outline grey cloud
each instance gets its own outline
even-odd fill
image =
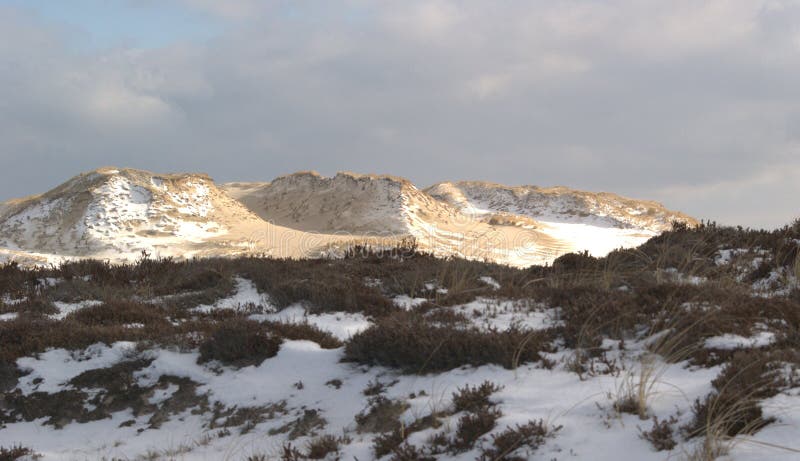
[[[786,223],[800,212],[795,202],[773,196],[796,191],[798,148],[800,137],[800,36],[794,26],[800,18],[800,8],[789,1],[649,1],[617,0],[605,2],[531,1],[273,2],[231,1],[226,3],[186,0],[182,3],[211,11],[229,23],[223,34],[207,43],[176,44],[157,49],[78,51],[69,46],[70,33],[9,9],[0,9],[0,156],[6,168],[0,192],[4,198],[41,191],[82,170],[110,164],[160,170],[205,170],[219,180],[266,180],[283,173],[303,169],[384,172],[408,177],[421,186],[440,180],[481,179],[514,184],[566,185],[656,199],[695,216],[760,227]]]

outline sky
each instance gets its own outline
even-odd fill
[[[513,185],[565,186],[655,200],[701,219],[759,228],[789,224],[800,212],[800,0],[398,0],[282,0],[0,0],[0,200],[43,192],[81,172],[104,166],[134,167],[159,172],[206,172],[218,181],[264,181],[299,170],[315,170],[327,176],[343,170],[404,176],[421,187],[448,180],[483,180]]]

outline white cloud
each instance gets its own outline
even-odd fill
[[[627,21],[628,27],[623,26],[624,46],[654,57],[667,57],[671,58],[708,52],[717,49],[741,44],[753,36],[758,27],[758,21],[763,2],[751,0],[711,0],[699,2],[692,0],[673,0],[669,2],[649,0],[645,2],[637,2],[635,15],[636,21]],[[620,22],[628,18],[620,16]]]
[[[765,0],[694,1],[626,0],[514,0],[502,3],[473,0],[333,1],[173,0],[216,15],[226,24],[214,40],[149,49],[77,50],[70,45],[73,32],[5,6],[0,13],[0,162],[15,165],[15,174],[2,178],[3,197],[38,192],[81,170],[104,164],[120,164],[159,170],[204,170],[223,180],[268,180],[277,174],[312,168],[328,173],[343,169],[402,174],[422,185],[440,180],[474,178],[510,183],[559,184],[656,198],[699,215],[751,224],[788,221],[797,205],[782,200],[742,201],[737,209],[725,197],[740,186],[752,192],[747,197],[796,192],[791,174],[752,175],[792,162],[786,146],[800,143],[800,67],[797,28],[800,12],[799,2]],[[54,166],[42,173],[41,164]]]
[[[507,73],[495,73],[493,74],[485,74],[469,80],[466,84],[467,93],[480,99],[485,99],[500,95],[506,91],[511,85],[513,78],[511,74]]]
[[[418,39],[446,39],[447,34],[464,19],[463,12],[455,3],[444,0],[432,0],[424,2],[396,2],[382,13],[383,20],[398,34]]]
[[[754,227],[773,228],[788,224],[793,220],[800,218],[800,205],[796,202],[800,194],[800,163],[787,163],[768,165],[741,177],[714,181],[691,185],[674,185],[655,191],[655,196],[697,214],[701,218],[711,219],[729,225],[746,224]],[[790,146],[794,159],[800,157],[800,145]],[[785,208],[786,214],[774,214],[775,207]],[[742,213],[747,213],[750,219],[742,220]]]
[[[266,3],[258,0],[179,0],[189,6],[210,12],[228,19],[243,20],[253,17]]]
[[[534,61],[518,64],[503,71],[480,75],[467,81],[465,85],[467,94],[481,100],[504,96],[530,87],[538,84],[546,86],[557,84],[572,76],[583,74],[591,68],[591,63],[583,58],[575,56],[552,54],[544,54],[536,57]]]
[[[135,92],[122,86],[104,85],[92,89],[88,95],[85,108],[88,116],[92,118],[95,123],[102,124],[108,123],[119,124],[137,124],[161,122],[164,117],[168,117],[172,111],[169,105],[159,98]]]

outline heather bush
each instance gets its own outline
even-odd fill
[[[530,421],[523,425],[517,425],[513,428],[510,427],[503,431],[492,436],[492,443],[491,447],[484,447],[481,451],[481,455],[478,461],[526,461],[530,456],[521,456],[516,452],[526,450],[526,455],[535,450],[544,443],[547,437],[552,436],[554,432],[560,429],[560,427],[551,428],[546,425],[542,419],[537,421]]]
[[[413,373],[425,373],[450,370],[464,365],[477,366],[493,363],[512,369],[515,364],[540,360],[539,352],[550,349],[549,343],[550,337],[547,331],[529,331],[514,327],[504,331],[495,330],[483,331],[476,328],[462,328],[455,326],[432,325],[419,314],[401,311],[377,320],[375,325],[353,336],[345,347],[345,360],[372,365],[380,365],[397,368]]]
[[[227,365],[238,367],[253,365],[258,365],[266,359],[277,355],[282,341],[278,337],[271,334],[263,326],[256,322],[245,320],[236,320],[224,324],[215,330],[207,340],[200,345],[200,355],[197,363],[205,363],[211,361],[217,361]]]

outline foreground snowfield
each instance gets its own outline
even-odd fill
[[[503,414],[498,423],[498,430],[537,418],[562,428],[542,447],[529,455],[529,459],[642,460],[662,460],[674,455],[657,452],[639,436],[639,428],[649,424],[633,415],[617,415],[611,405],[624,377],[600,376],[582,380],[574,373],[559,369],[547,370],[526,364],[513,371],[494,366],[455,370],[446,373],[424,376],[401,376],[380,368],[366,369],[341,362],[341,350],[325,350],[310,341],[286,341],[278,355],[257,366],[217,374],[196,364],[197,354],[163,350],[147,351],[156,360],[137,375],[142,384],[155,382],[160,375],[184,376],[204,385],[198,390],[209,393],[211,400],[229,406],[256,406],[285,401],[289,413],[258,425],[248,434],[218,437],[219,430],[208,430],[208,418],[186,412],[177,416],[157,430],[145,430],[147,417],[137,418],[128,412],[116,413],[112,419],[82,424],[72,423],[58,430],[43,426],[41,421],[11,424],[0,432],[0,444],[6,446],[17,443],[33,447],[47,459],[133,459],[141,455],[160,453],[169,458],[193,460],[242,459],[254,454],[267,454],[268,459],[278,459],[286,435],[268,435],[269,431],[292,422],[307,409],[314,409],[328,422],[322,433],[350,435],[352,442],[342,447],[341,459],[374,459],[371,450],[372,434],[356,434],[354,416],[365,408],[364,390],[373,381],[393,383],[385,393],[388,398],[406,400],[411,406],[402,416],[407,423],[436,409],[449,405],[450,396],[457,388],[489,380],[503,387],[493,396]],[[31,391],[33,379],[43,378],[37,389],[53,393],[78,372],[113,364],[132,351],[132,344],[117,343],[110,347],[93,347],[90,358],[79,360],[65,351],[51,351],[37,360],[22,360],[21,365],[33,370],[20,387]],[[777,397],[766,408],[782,422],[760,432],[755,442],[742,441],[730,454],[728,459],[796,459],[797,455],[765,444],[790,446],[795,443],[800,421],[800,396],[796,394]],[[717,368],[693,370],[680,363],[668,366],[654,390],[657,395],[652,404],[652,414],[665,419],[680,409],[687,417],[690,402],[708,393]],[[440,459],[471,460],[479,456],[476,449],[457,455],[445,456]],[[414,433],[408,442],[422,444],[435,430]],[[337,378],[343,382],[338,389],[328,383]],[[122,422],[134,420],[132,426],[119,428]],[[692,446],[680,446],[676,451],[692,451]],[[293,442],[302,446],[305,436]],[[455,424],[455,416],[444,425]]]
[[[377,383],[385,383],[384,397],[408,403],[409,407],[400,417],[406,424],[451,405],[452,395],[457,389],[491,380],[502,388],[491,396],[502,414],[493,433],[535,419],[559,430],[535,451],[520,450],[526,459],[639,460],[660,460],[687,455],[698,441],[683,443],[669,453],[657,452],[639,435],[651,422],[614,410],[614,403],[629,380],[637,381],[643,357],[649,357],[643,342],[628,343],[622,351],[617,343],[608,340],[604,345],[610,359],[619,361],[622,371],[608,375],[579,375],[567,369],[574,351],[565,349],[547,356],[556,366],[547,370],[539,364],[525,364],[512,371],[495,365],[462,368],[438,374],[404,375],[382,367],[368,367],[342,362],[343,349],[323,349],[313,341],[284,341],[277,355],[256,366],[238,369],[197,365],[199,354],[159,348],[142,350],[129,341],[110,345],[96,344],[83,351],[52,349],[36,357],[18,358],[17,365],[28,372],[17,385],[25,396],[35,392],[55,393],[70,388],[67,382],[84,372],[143,357],[153,361],[133,374],[141,386],[152,386],[163,376],[188,378],[200,385],[196,394],[207,394],[210,404],[236,408],[270,406],[283,402],[285,410],[249,429],[246,434],[209,428],[209,414],[194,414],[194,407],[175,415],[158,429],[148,429],[149,414],[136,417],[130,410],[114,413],[112,418],[88,423],[69,423],[59,430],[44,424],[45,420],[7,424],[0,432],[0,447],[16,444],[33,447],[44,459],[63,460],[106,459],[174,459],[197,460],[242,459],[255,455],[266,455],[266,459],[279,459],[288,437],[286,433],[271,434],[312,410],[325,421],[313,434],[346,435],[349,439],[335,459],[373,460],[372,444],[375,434],[358,433],[354,417],[368,407],[364,390]],[[657,360],[648,416],[664,420],[677,413],[682,424],[691,419],[690,403],[708,393],[720,367],[698,368],[685,362],[670,364]],[[793,460],[799,455],[770,445],[793,446],[800,423],[800,391],[779,395],[764,404],[766,412],[781,421],[762,430],[752,442],[743,438],[725,459],[746,460],[768,459]],[[480,299],[450,309],[468,312],[480,328],[504,328],[512,324],[541,329],[558,323],[558,311],[543,307],[525,312],[514,309],[514,302]],[[310,322],[344,340],[371,325],[364,316],[344,312],[313,315],[296,305],[274,314],[253,314],[253,319]],[[200,309],[230,309],[264,299],[247,280],[238,278],[236,295]],[[412,433],[407,442],[421,445],[439,429],[430,429]],[[457,454],[445,455],[438,459],[473,460],[480,455],[478,448]],[[742,347],[740,339],[720,336],[711,341],[717,347]],[[166,400],[178,389],[172,385],[149,397],[151,404]],[[458,413],[444,419],[445,431],[456,427]],[[314,438],[309,433],[290,441],[298,447]],[[409,303],[401,300],[398,309]]]
[[[206,418],[184,413],[158,430],[137,431],[146,425],[146,417],[129,427],[117,428],[121,422],[137,418],[126,412],[115,414],[113,419],[84,424],[71,424],[60,430],[45,428],[40,421],[8,425],[0,436],[3,446],[15,442],[34,447],[48,459],[76,459],[127,458],[153,451],[168,451],[191,446],[191,452],[180,454],[179,459],[234,459],[256,453],[266,453],[277,458],[286,436],[267,436],[268,431],[290,422],[308,408],[317,410],[328,423],[323,432],[333,434],[350,434],[354,441],[342,450],[342,459],[371,459],[371,436],[355,434],[354,415],[364,409],[364,390],[371,381],[397,382],[386,391],[386,397],[407,400],[411,406],[403,416],[409,424],[417,416],[448,405],[451,393],[467,384],[477,385],[488,379],[504,387],[494,395],[503,414],[498,429],[540,418],[551,424],[563,426],[556,436],[532,455],[532,459],[660,460],[665,458],[663,453],[654,452],[647,442],[640,439],[635,427],[647,425],[631,414],[618,418],[610,407],[614,403],[607,396],[615,393],[621,378],[599,377],[581,381],[574,373],[523,366],[513,372],[493,365],[426,376],[401,376],[380,368],[365,370],[353,365],[340,363],[341,350],[324,350],[310,341],[292,341],[284,344],[279,354],[260,365],[218,375],[196,364],[197,354],[184,354],[163,350],[151,351],[156,360],[138,376],[143,383],[152,383],[161,375],[183,376],[204,384],[200,391],[210,391],[212,400],[231,406],[254,406],[286,401],[289,414],[259,425],[248,435],[217,438],[216,431],[205,429]],[[63,351],[52,351],[39,360],[27,360],[24,364],[33,370],[22,385],[27,388],[33,379],[44,378],[39,388],[56,392],[59,384],[92,367],[107,366],[121,358],[120,352],[132,345],[119,343],[109,347],[96,347],[88,364],[75,360]],[[689,371],[676,364],[667,372],[658,388],[659,398],[654,405],[654,414],[668,416],[677,408],[687,408],[688,401],[708,392],[715,370]],[[472,460],[479,454],[474,450],[444,459]],[[423,442],[432,432],[414,433],[412,441]],[[343,381],[339,389],[325,383],[335,379]],[[426,395],[408,399],[411,393],[419,395],[423,390]],[[303,390],[296,389],[297,382],[303,382]],[[302,446],[301,438],[294,442]]]

